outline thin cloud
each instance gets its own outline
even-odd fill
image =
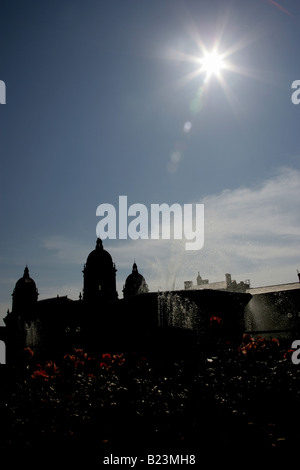
[[[51,257],[54,262],[73,264],[82,264],[86,260],[87,254],[91,249],[90,247],[86,246],[81,242],[77,240],[71,240],[67,238],[62,235],[54,235],[43,239],[41,244],[43,248],[47,251],[51,253]]]
[[[224,191],[219,194],[210,195],[197,202],[205,204],[205,238],[203,250],[191,252],[185,250],[183,241],[174,240],[165,245],[162,241],[155,245],[150,240],[140,241],[139,249],[140,255],[150,279],[149,284],[156,290],[161,284],[161,288],[183,288],[184,280],[195,279],[199,270],[212,281],[223,280],[225,272],[229,272],[239,280],[250,278],[253,285],[263,285],[271,283],[292,282],[297,279],[295,273],[300,261],[299,238],[300,220],[298,196],[300,192],[300,171],[289,168],[280,168],[271,177],[252,187],[243,187]],[[134,251],[135,243],[130,247]]]
[[[185,240],[103,240],[104,248],[110,252],[118,270],[117,275],[117,284],[120,298],[122,294],[122,288],[135,260],[151,291],[174,289],[183,289],[184,280],[195,279],[199,270],[203,277],[213,281],[223,280],[225,272],[229,272],[238,280],[251,279],[252,285],[264,285],[272,283],[291,282],[296,279],[296,268],[300,266],[299,245],[300,220],[298,196],[300,192],[300,171],[289,168],[281,168],[270,177],[254,187],[243,187],[225,190],[219,194],[209,195],[197,203],[204,203],[205,213],[205,234],[204,247],[197,251],[185,251]],[[48,237],[43,243],[44,247],[51,252],[53,264],[57,262],[61,265],[65,263],[83,265],[89,253],[94,247],[75,241],[71,242],[63,237]]]
[[[202,251],[206,259],[211,259],[222,264],[223,269],[234,269],[240,272],[248,272],[256,278],[258,282],[264,282],[259,273],[268,262],[273,271],[270,275],[279,282],[282,263],[285,262],[295,266],[300,263],[299,254],[299,230],[300,226],[299,203],[297,197],[300,191],[300,172],[294,169],[286,168],[281,168],[270,178],[255,187],[246,187],[223,191],[221,194],[208,196],[203,200],[205,207],[205,245]]]

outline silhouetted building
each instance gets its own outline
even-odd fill
[[[103,247],[102,240],[98,238],[95,249],[88,255],[83,271],[83,297],[80,293],[79,300],[72,300],[65,296],[59,296],[38,301],[38,291],[35,281],[30,277],[28,268],[26,265],[23,276],[16,283],[12,296],[12,309],[4,319],[6,327],[1,329],[1,337],[5,337],[8,355],[8,362],[13,362],[17,360],[19,351],[22,351],[24,347],[29,347],[38,352],[45,355],[50,351],[58,353],[77,347],[86,347],[90,345],[94,348],[101,347],[112,338],[120,327],[119,337],[126,334],[126,315],[122,318],[114,316],[121,310],[116,287],[116,274],[117,270],[111,256]],[[138,273],[136,264],[134,264],[132,274],[126,279],[127,291],[131,299],[137,294],[149,292],[143,276]],[[127,319],[128,329],[133,332],[134,326]],[[131,311],[130,304],[126,304],[125,310],[123,303],[122,310]]]
[[[262,288],[250,289],[250,281],[238,282],[231,279],[231,275],[227,273],[224,281],[211,283],[198,274],[195,286],[192,281],[185,281],[185,290],[164,292],[150,293],[144,277],[139,273],[135,261],[123,289],[124,298],[119,300],[116,288],[116,268],[111,256],[104,248],[101,240],[97,239],[95,248],[88,256],[83,271],[83,298],[80,293],[79,300],[72,300],[65,296],[51,298],[38,301],[38,291],[35,281],[30,277],[28,266],[25,267],[23,276],[16,282],[12,297],[12,312],[8,311],[4,321],[6,326],[0,328],[0,341],[6,342],[6,363],[17,363],[24,347],[30,347],[40,356],[51,360],[77,347],[83,348],[92,352],[154,350],[161,348],[185,351],[193,344],[193,338],[196,338],[196,344],[203,344],[211,327],[215,328],[214,321],[218,323],[217,334],[224,334],[230,338],[236,338],[246,328],[250,331],[273,331],[296,335],[300,330],[300,283]]]
[[[98,238],[95,249],[89,254],[83,270],[84,277],[83,298],[84,301],[94,303],[100,301],[109,301],[118,299],[118,294],[116,290],[116,269],[111,256],[103,247],[102,240]]]
[[[23,277],[18,280],[13,291],[12,311],[8,313],[4,320],[6,326],[0,330],[0,338],[6,342],[7,363],[18,363],[19,354],[27,346],[40,356],[48,359],[58,357],[79,347],[95,352],[108,350],[125,351],[130,349],[134,351],[162,347],[169,349],[171,337],[175,338],[173,346],[176,350],[185,348],[185,343],[176,335],[180,330],[180,335],[198,331],[202,334],[210,324],[209,319],[212,315],[222,317],[227,331],[239,331],[244,312],[244,307],[249,301],[252,295],[239,292],[214,292],[210,289],[169,292],[150,293],[144,276],[139,272],[135,261],[131,272],[126,279],[123,290],[124,298],[119,300],[116,288],[116,268],[111,256],[104,248],[101,240],[97,239],[95,249],[88,255],[83,271],[83,296],[76,300],[69,299],[66,295],[38,301],[38,291],[35,281],[30,277],[28,266],[25,267]],[[209,284],[198,274],[197,281],[197,288]]]
[[[17,282],[14,290],[12,296],[13,299],[12,304],[12,310],[16,312],[20,311],[23,312],[27,312],[28,315],[34,307],[37,301],[38,297],[38,291],[36,287],[35,281],[29,276],[29,270],[26,265],[23,276]]]
[[[123,290],[123,294],[124,298],[137,295],[144,293],[146,293],[149,291],[148,287],[144,278],[138,271],[138,269],[136,263],[134,262],[132,270],[132,273],[127,277]]]

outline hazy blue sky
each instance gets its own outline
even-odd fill
[[[300,268],[299,245],[300,145],[300,106],[292,104],[292,82],[300,78],[300,0],[294,0],[206,0],[30,0],[24,1],[0,0],[1,79],[6,83],[6,104],[0,106],[1,197],[0,270],[0,319],[11,306],[11,293],[26,264],[37,284],[41,299],[58,294],[76,298],[82,289],[82,269],[88,254],[96,245],[96,207],[104,202],[117,205],[119,195],[127,195],[129,204],[142,203],[149,207],[154,203],[205,203],[205,244],[202,250],[187,253],[180,241],[168,243],[152,240],[104,240],[104,246],[111,254],[118,270],[117,281],[119,296],[135,259],[151,290],[183,287],[183,280],[195,280],[198,272],[212,281],[223,280],[227,271],[238,281],[250,278],[252,286],[297,281],[296,269]],[[229,66],[205,83],[205,74],[196,73],[203,53],[202,44],[210,51],[217,42]]]

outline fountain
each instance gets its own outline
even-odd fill
[[[246,307],[245,312],[245,330],[253,335],[258,334],[265,336],[274,336],[282,338],[290,338],[299,328],[299,289],[281,291],[271,287],[269,292],[267,288],[261,288],[258,292],[254,292],[250,301]]]
[[[24,323],[25,337],[25,345],[34,351],[35,350],[40,347],[41,343],[41,327],[40,322],[37,318],[35,321],[27,322]]]
[[[195,328],[198,310],[196,303],[188,299],[182,297],[178,294],[170,291],[169,292],[158,293],[158,322],[160,327],[172,327],[192,330]]]

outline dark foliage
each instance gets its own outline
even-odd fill
[[[98,356],[82,350],[75,350],[54,363],[50,360],[38,365],[30,350],[25,350],[22,366],[18,369],[2,369],[2,383],[0,395],[1,429],[0,449],[2,457],[7,457],[11,463],[20,458],[24,462],[25,455],[30,456],[30,462],[42,462],[73,463],[76,467],[79,463],[100,465],[105,455],[143,455],[159,453],[168,454],[193,454],[201,458],[205,455],[213,459],[242,452],[246,455],[257,456],[263,453],[275,456],[278,451],[290,452],[297,447],[300,431],[298,425],[300,417],[300,368],[292,363],[285,347],[276,340],[254,339],[245,335],[239,345],[221,341],[182,358],[161,354],[126,353],[122,354],[109,353]]]

